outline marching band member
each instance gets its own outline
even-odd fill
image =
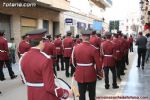
[[[66,72],[66,77],[69,77],[69,71],[70,59],[73,47],[73,43],[74,45],[73,41],[72,36],[71,38],[72,33],[73,32],[69,31],[68,30],[67,35],[63,41],[64,57],[65,64]],[[72,76],[74,72],[74,68],[71,64],[71,76]]]
[[[3,71],[3,65],[5,64],[8,69],[9,74],[11,79],[13,79],[17,77],[17,75],[15,75],[12,69],[11,62],[9,58],[8,41],[7,43],[6,37],[5,39],[4,36],[4,31],[2,30],[0,30],[0,80],[2,81],[6,80],[5,79]]]
[[[56,57],[57,55],[56,60],[57,71],[59,71],[60,70],[59,63],[59,59],[61,63],[61,68],[62,72],[64,70],[64,66],[63,55],[63,49],[62,44],[61,35],[59,35],[61,34],[57,35],[55,41],[54,39],[54,43],[56,47]]]
[[[122,58],[121,49],[121,44],[118,38],[118,34],[114,33],[113,36],[114,34],[112,42],[114,43],[115,47],[115,53],[114,54],[116,58],[115,57],[116,61],[116,67],[117,77],[119,80],[119,81],[123,80],[121,78],[121,69],[122,63],[121,62]]]
[[[102,61],[99,54],[97,49],[92,45],[91,45],[89,41],[90,39],[90,32],[88,31],[86,32],[82,32],[82,38],[83,42],[78,45],[75,46],[72,53],[72,61],[73,65],[77,65],[74,67],[76,68],[75,71],[75,80],[77,81],[78,85],[79,92],[80,96],[79,95],[79,100],[86,100],[85,95],[87,89],[89,92],[89,96],[90,100],[95,100],[96,90],[95,91],[96,87],[97,74],[100,76],[98,77],[102,77]],[[96,70],[94,66],[94,65],[96,64]]]
[[[30,47],[31,47],[28,40],[28,36],[27,35],[23,35],[22,37],[22,41],[19,43],[18,50],[18,57],[20,58],[25,52],[29,51]]]
[[[51,35],[47,35],[45,39],[45,43],[44,41],[45,45],[43,51],[44,52],[48,55],[51,56],[53,63],[53,67],[54,73],[57,77],[57,74],[55,68],[56,54],[56,49],[55,45],[51,40]]]
[[[101,46],[102,47],[103,55],[104,53],[103,58],[103,67],[105,75],[105,88],[108,89],[109,89],[110,85],[109,84],[109,68],[111,70],[113,78],[113,82],[112,85],[114,89],[119,88],[118,84],[117,86],[116,75],[115,60],[114,53],[115,55],[115,45],[114,45],[112,41],[111,43],[111,34],[109,33],[104,34],[106,35],[106,41],[103,42]]]
[[[67,99],[69,95],[69,93],[67,90],[60,88],[55,85],[54,78],[54,74],[53,70],[52,59],[48,55],[41,51],[44,49],[44,43],[42,39],[42,38],[46,32],[46,30],[44,29],[38,29],[33,31],[32,31],[28,33],[30,41],[29,41],[32,48],[26,53],[22,56],[19,63],[21,68],[20,68],[23,79],[28,87],[28,100],[60,100],[60,98]]]

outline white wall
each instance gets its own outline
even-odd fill
[[[90,5],[88,0],[70,0],[70,6],[73,7],[71,10],[75,11],[74,10],[73,8],[78,9],[78,10],[87,14],[90,12]]]
[[[91,14],[96,16],[100,18],[104,17],[103,16],[104,9],[103,11],[102,8],[100,8],[92,2],[91,2],[88,0],[70,0],[70,2],[71,10],[77,12],[81,13],[82,12],[88,15]]]

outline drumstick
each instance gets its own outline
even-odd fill
[[[74,93],[76,97],[79,97],[80,95],[78,89],[73,85],[74,81],[74,75],[73,75],[71,83],[71,89],[73,93]]]

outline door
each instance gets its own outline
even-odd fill
[[[10,15],[1,14],[0,12],[0,30],[5,30],[5,37],[9,42],[11,37],[11,33],[10,20]]]
[[[57,34],[60,34],[59,29],[59,22],[53,22],[53,40],[54,38]]]

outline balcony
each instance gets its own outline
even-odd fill
[[[112,0],[91,0],[91,1],[101,8],[105,9],[107,7],[111,7],[112,5]]]
[[[36,2],[37,4],[38,5],[44,7],[49,8],[60,11],[66,11],[70,9],[70,5],[69,7],[70,3],[70,1],[68,0],[29,0],[31,1],[27,0],[23,0],[29,2]]]

